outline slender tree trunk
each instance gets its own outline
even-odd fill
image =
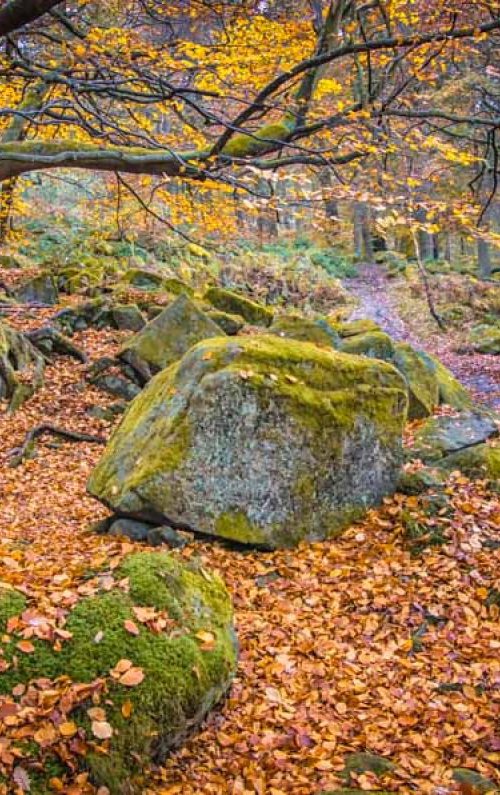
[[[366,203],[362,202],[355,202],[354,207],[353,219],[354,231],[354,246],[356,259],[360,260],[362,259],[371,262],[374,255],[371,228],[371,215],[370,210]]]
[[[490,244],[485,240],[480,238],[477,242],[477,258],[479,275],[481,279],[487,279],[491,278],[492,266]]]

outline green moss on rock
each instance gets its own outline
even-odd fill
[[[197,307],[186,295],[180,295],[176,300],[153,319],[139,332],[125,342],[119,353],[119,357],[133,365],[137,359],[146,364],[154,372],[168,366],[182,357],[190,347],[204,339],[212,337],[225,336],[221,328],[203,313]]]
[[[110,793],[141,792],[144,786],[143,765],[163,760],[169,749],[180,742],[219,700],[231,682],[236,662],[236,648],[230,599],[220,578],[191,563],[185,563],[171,554],[141,553],[127,557],[115,574],[117,580],[128,578],[129,593],[118,588],[78,602],[68,619],[66,627],[73,635],[57,654],[48,642],[36,640],[34,654],[18,656],[18,662],[4,673],[0,681],[0,693],[9,693],[14,685],[42,677],[54,678],[64,675],[76,682],[89,682],[108,675],[120,659],[127,659],[144,672],[144,679],[137,687],[129,688],[112,679],[103,706],[113,730],[108,753],[90,752],[85,760],[95,784],[109,787]],[[165,612],[172,621],[163,632],[154,632],[140,623],[138,636],[131,635],[124,627],[125,620],[136,620],[133,606],[152,607]],[[89,729],[85,710],[78,709],[71,717],[84,729]],[[198,633],[204,631],[214,638],[209,648],[203,649]],[[133,711],[128,719],[123,716],[121,708],[125,701],[131,701]],[[9,661],[14,652],[7,644],[6,656]]]
[[[500,481],[500,447],[495,447],[485,444],[480,444],[447,456],[439,462],[439,466],[449,471],[459,470],[469,477],[475,477],[484,478],[494,481]]]
[[[157,375],[131,404],[88,483],[89,492],[118,512],[145,519],[162,519],[209,534],[272,547],[292,545],[303,539],[318,539],[333,535],[394,487],[401,458],[401,435],[406,413],[406,385],[395,369],[386,363],[322,349],[315,345],[268,335],[235,339],[215,338],[196,345],[177,363]]]
[[[422,360],[416,350],[406,343],[396,343],[394,347],[395,351],[393,358],[393,363],[406,379],[409,395],[409,411],[408,415],[410,419],[419,419],[431,415],[434,409],[439,403],[439,389],[437,379]]]
[[[222,329],[228,336],[236,336],[245,324],[245,320],[241,315],[233,314],[219,310],[207,310],[206,315]]]
[[[244,296],[232,291],[223,288],[215,287],[210,287],[205,293],[204,298],[216,308],[225,312],[242,316],[247,322],[253,325],[268,326],[272,323],[273,317],[273,312],[266,307]]]
[[[472,329],[469,336],[470,341],[474,350],[479,353],[485,354],[500,355],[500,328],[484,324]]]
[[[372,331],[359,334],[345,338],[342,343],[342,350],[347,353],[358,355],[362,355],[387,361],[392,361],[394,354],[394,346],[390,336],[381,331]]]
[[[437,381],[440,404],[446,404],[458,410],[469,409],[472,407],[473,403],[472,397],[466,388],[456,379],[448,368],[440,362],[438,358],[426,352],[418,350],[417,354],[429,371]]]
[[[362,334],[382,331],[379,325],[374,321],[370,319],[365,319],[360,319],[344,322],[331,323],[333,327],[342,338],[346,338]]]
[[[282,337],[294,339],[305,342],[310,342],[328,349],[340,349],[340,337],[327,322],[321,319],[309,319],[299,315],[282,315],[275,318],[270,328],[270,333]]]
[[[461,451],[465,454],[488,439],[498,435],[498,430],[496,422],[483,414],[471,412],[464,412],[456,416],[444,416],[428,418],[415,432],[413,443],[409,451],[409,455],[414,458],[419,458],[426,463],[438,462],[451,454],[459,453]]]

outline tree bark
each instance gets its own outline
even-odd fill
[[[17,30],[40,17],[62,2],[64,0],[11,0],[4,4],[0,11],[0,36],[5,36]]]

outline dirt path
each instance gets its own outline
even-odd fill
[[[380,325],[383,330],[396,340],[407,342],[417,347],[423,348],[438,356],[451,370],[461,382],[469,388],[477,400],[495,409],[500,409],[500,357],[477,354],[459,354],[453,349],[454,343],[449,334],[439,332],[436,327],[436,334],[427,339],[421,338],[416,330],[409,327],[407,322],[401,317],[397,304],[397,298],[394,294],[394,282],[388,279],[382,268],[376,265],[365,265],[360,267],[358,277],[344,281],[344,286],[359,299],[359,304],[349,319],[370,318]]]

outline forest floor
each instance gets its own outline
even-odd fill
[[[447,487],[448,510],[429,519],[422,498],[395,495],[338,539],[271,553],[232,551],[215,543],[195,541],[178,554],[201,557],[204,566],[220,571],[233,595],[240,648],[239,670],[229,697],[182,749],[173,754],[162,769],[153,770],[145,792],[170,795],[310,795],[345,785],[340,775],[349,752],[369,751],[393,759],[395,770],[379,780],[373,773],[354,774],[350,784],[364,789],[436,795],[462,791],[451,780],[453,767],[469,767],[500,783],[499,688],[500,683],[498,605],[485,602],[498,584],[498,550],[494,550],[500,524],[500,501],[482,482],[471,482],[455,472]],[[45,386],[13,417],[0,413],[0,498],[2,518],[0,558],[2,580],[24,589],[36,613],[62,617],[88,588],[88,571],[102,565],[112,570],[123,556],[141,545],[92,533],[88,525],[105,515],[105,510],[85,493],[85,483],[102,450],[93,444],[72,444],[47,438],[38,443],[38,456],[13,469],[8,467],[9,451],[20,444],[26,431],[42,421],[89,433],[110,434],[111,426],[88,415],[90,406],[110,404],[113,400],[84,382],[84,365],[61,356],[48,368]],[[21,752],[18,737],[33,737],[48,717],[32,709],[24,723],[0,727],[0,772],[11,773],[8,751],[17,748],[15,763],[29,779],[34,759]],[[360,279],[353,287],[364,303],[357,312],[370,314],[397,337],[410,333],[376,286],[370,298]],[[440,529],[446,542],[416,555],[403,527],[405,512]],[[121,331],[87,331],[76,334],[74,340],[92,359],[115,353],[124,335]],[[10,321],[20,329],[41,325],[45,313],[26,310]],[[73,783],[53,781],[54,790],[75,794],[94,791],[82,776]]]

